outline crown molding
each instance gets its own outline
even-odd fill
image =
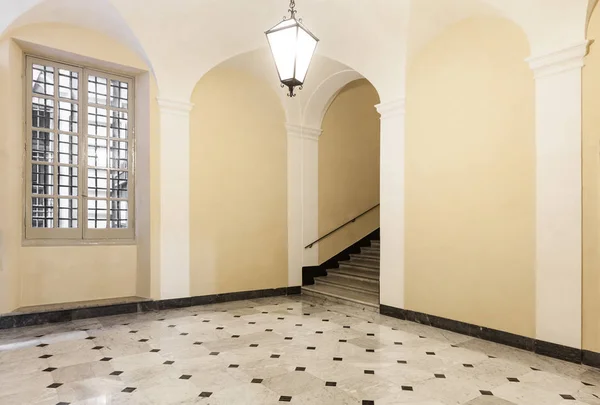
[[[285,124],[288,136],[298,137],[304,139],[318,141],[322,133],[322,129],[313,127],[304,126],[293,124]]]
[[[377,105],[375,107],[380,115],[381,115],[381,119],[386,119],[391,117],[405,115],[406,111],[405,105],[407,100],[403,97],[388,102],[384,102]]]
[[[584,58],[588,52],[590,41],[585,40],[576,44],[544,54],[532,56],[526,59],[526,61],[534,73],[536,79],[538,78],[550,76],[576,69],[581,69],[584,65]]]
[[[169,112],[175,114],[184,115],[188,115],[194,106],[194,104],[186,101],[172,99],[162,98],[158,97],[157,99],[159,107],[163,111]]]

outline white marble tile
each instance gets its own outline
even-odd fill
[[[363,400],[374,401],[378,405],[406,404],[419,405],[600,405],[600,370],[567,363],[500,345],[388,317],[358,308],[322,302],[316,299],[297,296],[269,298],[138,314],[132,314],[4,331],[0,331],[0,404],[55,404],[61,401],[77,404],[209,404],[214,405],[281,404],[280,397],[290,396],[292,404],[361,405]],[[564,399],[560,394],[573,396],[574,400]],[[490,391],[494,395],[482,395],[482,391]]]

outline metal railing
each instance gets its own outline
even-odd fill
[[[338,227],[324,235],[319,238],[306,246],[305,245],[305,249],[314,247],[313,246],[313,245],[326,238],[351,223],[353,223],[359,218],[365,215],[380,206],[380,204],[378,204],[374,206],[355,217]]]

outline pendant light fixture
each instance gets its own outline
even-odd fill
[[[296,18],[295,0],[291,0],[288,11],[291,15],[284,17],[283,21],[272,28],[265,33],[273,56],[281,84],[281,87],[287,87],[289,91],[287,96],[294,97],[294,90],[296,86],[302,89],[315,49],[319,40],[303,25],[302,20]]]

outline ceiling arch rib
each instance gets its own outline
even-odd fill
[[[74,26],[99,32],[112,38],[125,45],[139,56],[152,71],[152,64],[140,42],[116,9],[109,0],[87,0],[83,1],[77,0],[25,0],[32,6],[26,9],[22,9],[20,14],[13,19],[9,25],[5,27],[4,35],[10,35],[10,32],[24,26],[42,23],[58,23]],[[3,0],[10,2],[12,0]]]

